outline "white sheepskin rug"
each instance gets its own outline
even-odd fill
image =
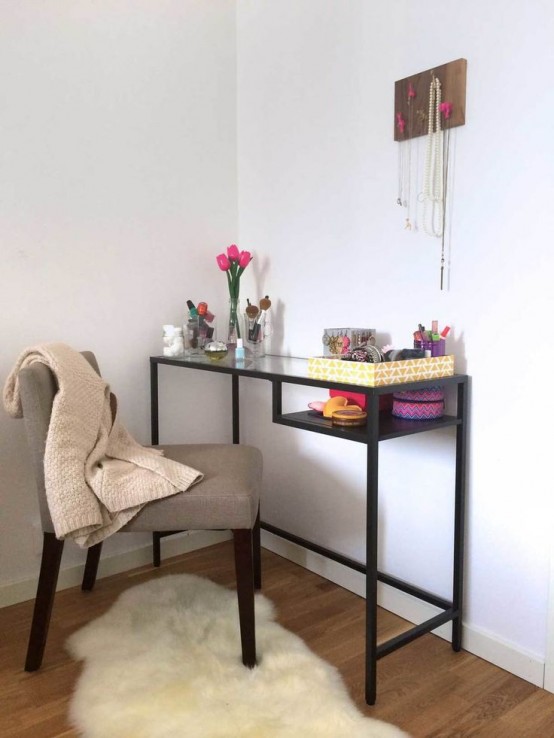
[[[73,657],[84,662],[84,668],[70,706],[70,720],[85,738],[403,738],[407,735],[391,725],[363,716],[352,703],[336,669],[313,654],[299,638],[275,623],[272,604],[261,595],[256,595],[256,623],[258,666],[251,670],[242,666],[236,593],[202,578],[190,575],[170,575],[125,591],[109,611],[70,637],[68,647]]]

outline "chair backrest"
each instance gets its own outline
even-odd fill
[[[44,456],[53,403],[56,394],[58,389],[55,376],[47,366],[38,361],[19,371],[19,388],[27,438],[32,456],[38,495],[42,527],[44,532],[55,532],[48,507],[46,496],[44,473]],[[92,352],[81,352],[98,374],[101,374],[95,357]]]

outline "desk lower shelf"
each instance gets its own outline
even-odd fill
[[[331,420],[323,417],[311,411],[296,412],[278,415],[273,419],[275,423],[345,439],[362,443],[368,443],[367,430],[366,426],[350,428],[344,428],[333,426]],[[379,419],[379,441],[391,439],[428,431],[459,425],[461,421],[456,416],[444,416],[439,419],[420,421],[414,421],[397,418],[386,412],[381,412]]]

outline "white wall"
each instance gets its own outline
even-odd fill
[[[236,14],[233,0],[158,0],[43,2],[24,1],[0,4],[0,66],[3,70],[0,100],[0,313],[2,317],[0,375],[2,384],[22,349],[42,341],[62,340],[78,348],[93,349],[119,400],[123,421],[141,442],[149,441],[149,355],[161,353],[161,325],[182,322],[186,299],[207,300],[219,315],[225,304],[226,285],[214,257],[237,236],[236,111]],[[22,423],[0,412],[0,585],[36,577],[38,509]],[[202,400],[202,410],[227,401],[226,387],[207,378],[188,381],[166,370],[162,403],[165,441],[196,437],[198,426],[188,422]],[[143,544],[146,538],[137,535],[107,540],[106,556]],[[215,416],[203,425],[203,439],[228,440],[230,429],[219,430]],[[84,559],[83,553],[69,544],[62,565],[67,568]]]
[[[469,476],[466,625],[537,660],[544,660],[548,572],[547,534],[552,524],[546,499],[553,493],[547,453],[553,402],[541,381],[553,358],[549,324],[552,314],[553,227],[549,204],[553,196],[552,98],[546,70],[552,68],[553,13],[545,1],[523,2],[431,0],[424,4],[409,1],[329,0],[241,0],[238,5],[239,211],[240,239],[254,244],[268,262],[262,289],[281,303],[275,348],[303,357],[319,353],[322,328],[352,325],[376,327],[380,336],[399,347],[410,346],[413,328],[435,318],[454,327],[448,348],[457,356],[457,369],[472,376]],[[290,429],[270,427],[268,389],[252,384],[261,407],[245,418],[248,436],[264,447],[267,471],[264,517],[271,522],[363,561],[364,557],[364,449]],[[395,80],[461,57],[468,59],[466,126],[453,132],[450,261],[445,292],[439,290],[439,244],[422,233],[405,232],[397,198],[397,144],[392,140]],[[383,443],[381,478],[382,568],[444,594],[449,589],[453,443],[448,434],[427,435]],[[290,400],[297,409],[324,394],[311,391]]]

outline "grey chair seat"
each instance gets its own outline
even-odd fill
[[[262,455],[258,449],[250,446],[219,444],[195,444],[191,445],[161,445],[156,447],[163,450],[167,457],[204,472],[204,478],[188,490],[169,497],[148,503],[122,530],[123,532],[160,531],[183,529],[193,530],[250,529],[255,526],[259,505],[259,481],[262,469]]]

